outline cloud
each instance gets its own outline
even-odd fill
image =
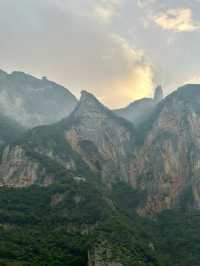
[[[100,3],[100,1],[94,1],[84,0],[83,7],[77,4],[79,2],[70,0],[67,5],[62,1],[53,1],[49,0],[45,3],[40,0],[21,0],[20,3],[16,3],[11,0],[3,0],[3,4],[0,0],[0,30],[1,38],[0,49],[1,65],[0,67],[8,71],[19,70],[31,73],[37,76],[47,76],[48,78],[64,85],[78,96],[80,91],[83,89],[90,91],[98,97],[107,105],[114,108],[126,105],[131,101],[138,98],[150,95],[153,85],[154,71],[144,52],[130,44],[127,38],[122,38],[119,34],[107,27],[107,23],[99,22],[94,15],[88,15],[88,10]],[[109,8],[117,6],[118,1],[101,1],[102,6]]]
[[[157,3],[159,1],[157,0],[137,0],[137,3],[140,8],[145,8],[150,7]]]
[[[130,44],[124,39],[116,35],[112,35],[110,42],[110,52],[108,52],[109,56],[102,58],[107,66],[107,74],[112,78],[107,81],[107,84],[101,88],[96,85],[96,92],[100,99],[105,103],[113,107],[117,107],[125,105],[131,101],[144,97],[151,96],[154,85],[154,70],[152,65],[148,61],[145,57],[143,52],[130,46]]]
[[[115,78],[108,80],[108,84],[102,87],[102,89],[97,89],[99,98],[110,106],[117,107],[125,105],[131,101],[144,97],[151,96],[154,85],[154,70],[152,65],[147,60],[141,50],[131,47],[129,43],[124,39],[114,34],[111,38],[113,49],[113,53],[111,58],[107,58],[106,63],[110,68],[108,73],[111,72],[116,71],[116,75],[114,75]]]
[[[120,6],[120,0],[102,0],[100,1],[94,5],[94,10],[93,8],[94,15],[97,18],[103,21],[104,22],[110,22],[111,19],[118,14]]]
[[[170,9],[165,12],[160,14],[156,16],[154,16],[154,22],[159,26],[164,29],[179,32],[192,32],[200,29],[200,22],[197,22],[193,21],[192,12],[192,10],[188,8],[180,8],[176,9]]]

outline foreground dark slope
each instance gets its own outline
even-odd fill
[[[138,205],[139,194],[123,183],[116,184],[111,190],[106,191],[98,181],[92,181],[88,179],[65,179],[65,182],[55,184],[45,188],[36,186],[19,189],[0,188],[0,209],[1,213],[0,222],[0,266],[42,266],[46,265],[51,266],[111,266],[169,266],[173,265],[182,266],[198,266],[200,257],[199,252],[199,241],[200,211],[186,212],[183,209],[165,212],[153,220],[137,216],[133,209]]]
[[[70,178],[46,188],[38,187],[39,186],[20,189],[12,189],[0,188],[0,208],[1,212],[0,223],[1,223],[0,230],[1,235],[0,248],[0,261],[1,265],[42,265],[72,266],[103,265],[110,265],[117,266],[126,265],[157,266],[162,264],[166,257],[159,255],[159,250],[149,234],[145,228],[145,222],[134,213],[132,207],[137,205],[137,193],[124,184],[116,184],[111,191],[105,190],[101,183],[97,180]],[[128,196],[131,208],[129,209],[124,195]]]

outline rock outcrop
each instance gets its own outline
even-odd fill
[[[25,152],[22,147],[18,146],[11,147],[7,146],[3,152],[2,154],[0,170],[0,186],[15,187],[23,187],[30,186],[37,182],[43,171],[40,167],[40,163],[33,160],[31,160],[27,157]]]
[[[154,99],[158,104],[163,98],[163,90],[161,86],[159,86],[155,89],[154,95]]]

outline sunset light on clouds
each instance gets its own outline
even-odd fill
[[[66,86],[78,97],[83,89],[87,90],[93,93],[107,105],[114,108],[123,106],[136,99],[152,96],[153,90],[158,83],[163,84],[166,94],[188,80],[192,80],[194,76],[199,76],[200,63],[193,60],[199,51],[200,3],[194,0],[190,1],[169,0],[165,1],[153,0],[146,1],[138,0],[134,1],[130,0],[84,0],[69,1],[57,0],[46,0],[42,1],[36,0],[22,0],[18,2],[10,0],[0,0],[0,31],[2,40],[0,44],[1,68],[9,72],[17,69],[38,76],[43,75]],[[184,65],[193,62],[190,71],[186,71]],[[27,35],[24,41],[23,35]]]

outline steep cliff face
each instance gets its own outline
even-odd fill
[[[169,209],[182,204],[188,204],[194,207],[200,207],[199,195],[200,157],[199,153],[200,149],[200,86],[189,85],[179,89],[168,97],[161,103],[153,120],[153,122],[143,145],[136,154],[136,159],[132,161],[133,185],[146,191],[147,197],[147,201],[144,208],[140,210],[141,214],[151,214],[165,209]]]
[[[35,184],[44,186],[48,186],[56,180],[59,180],[66,177],[72,177],[81,174],[89,173],[89,168],[80,157],[77,153],[73,151],[67,142],[64,137],[64,132],[60,127],[46,126],[47,127],[36,128],[30,131],[24,136],[17,143],[11,144],[3,149],[1,153],[0,168],[0,186],[19,187],[26,187]]]
[[[33,160],[31,160],[27,157],[25,152],[22,147],[18,146],[11,147],[7,146],[4,150],[2,154],[0,172],[0,186],[17,187],[23,187],[33,185],[40,178],[38,177],[42,175],[42,169],[40,169],[40,163]]]
[[[129,177],[129,171],[128,164],[129,158],[133,153],[135,145],[135,141],[134,130],[131,124],[118,117],[105,107],[92,95],[83,91],[81,99],[77,107],[71,116],[72,124],[66,133],[66,137],[72,148],[81,155],[83,159],[90,167],[92,169],[99,172],[104,178],[108,178],[111,180],[119,179],[128,181]]]
[[[30,75],[26,74],[22,72],[14,72],[11,74],[7,74],[6,72],[0,71],[0,112],[5,115],[13,119],[23,126],[28,128],[40,125],[55,123],[70,114],[75,107],[77,103],[76,99],[66,88],[48,80],[46,78],[38,79]]]

